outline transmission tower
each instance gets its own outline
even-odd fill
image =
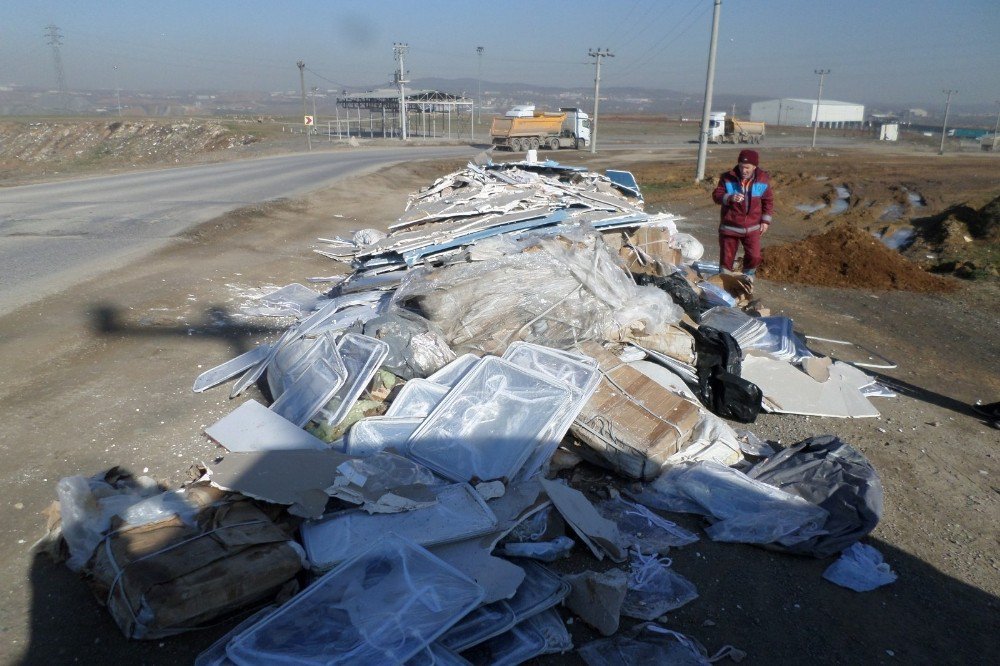
[[[51,46],[54,62],[56,72],[57,88],[59,92],[63,97],[65,103],[68,91],[65,79],[65,75],[59,48],[62,43],[62,38],[59,27],[53,24],[49,24],[46,28],[47,43]]]

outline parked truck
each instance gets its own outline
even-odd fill
[[[518,151],[542,148],[554,150],[562,148],[583,148],[589,145],[591,139],[589,115],[577,108],[561,108],[558,113],[537,111],[533,105],[515,106],[502,117],[494,117],[491,127],[491,140],[494,147]]]
[[[757,144],[762,142],[765,134],[765,122],[731,119],[726,119],[724,123],[724,131],[720,139],[720,143],[746,143]]]
[[[762,142],[765,134],[765,123],[745,120],[739,120],[735,118],[727,118],[725,112],[711,112],[708,133],[708,142],[713,143],[749,143],[756,144]]]

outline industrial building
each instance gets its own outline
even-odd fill
[[[472,126],[473,99],[434,90],[406,90],[407,136],[414,137],[472,139]],[[348,136],[385,137],[398,137],[401,129],[399,89],[387,88],[368,92],[344,94],[337,98],[336,128],[331,130],[341,136],[346,132]]]
[[[751,121],[759,121],[775,125],[811,127],[814,121],[818,121],[819,127],[832,128],[861,128],[864,122],[864,105],[854,103],[831,100],[822,100],[817,107],[816,99],[811,100],[798,98],[784,98],[753,103],[750,110]]]

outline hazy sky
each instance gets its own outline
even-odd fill
[[[55,87],[56,76],[45,26],[56,24],[62,37],[60,52],[69,89],[114,88],[116,76],[122,88],[162,89],[299,90],[297,59],[307,64],[307,87],[374,86],[389,82],[393,68],[392,42],[407,42],[410,47],[406,63],[410,77],[477,78],[479,65],[475,47],[483,45],[482,80],[565,86],[593,85],[594,69],[588,48],[610,48],[615,55],[602,63],[602,86],[637,85],[703,94],[713,1],[709,0],[466,0],[273,1],[185,0],[4,0],[0,5],[0,83]],[[832,70],[825,83],[824,98],[894,104],[944,105],[942,89],[958,89],[957,104],[993,104],[1000,96],[1000,0],[841,0],[835,3],[806,0],[723,0],[715,91],[768,97],[816,95],[816,68]]]

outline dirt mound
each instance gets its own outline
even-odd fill
[[[106,158],[129,160],[156,158],[154,161],[169,161],[192,154],[223,150],[254,142],[258,139],[250,134],[238,133],[217,122],[173,123],[159,121],[78,121],[30,123],[25,127],[16,123],[0,123],[0,158],[30,163],[35,162],[79,161]]]
[[[927,292],[951,291],[957,288],[955,281],[930,274],[908,261],[897,252],[886,247],[869,233],[848,225],[842,224],[797,242],[765,248],[759,275],[771,280],[820,286]]]

